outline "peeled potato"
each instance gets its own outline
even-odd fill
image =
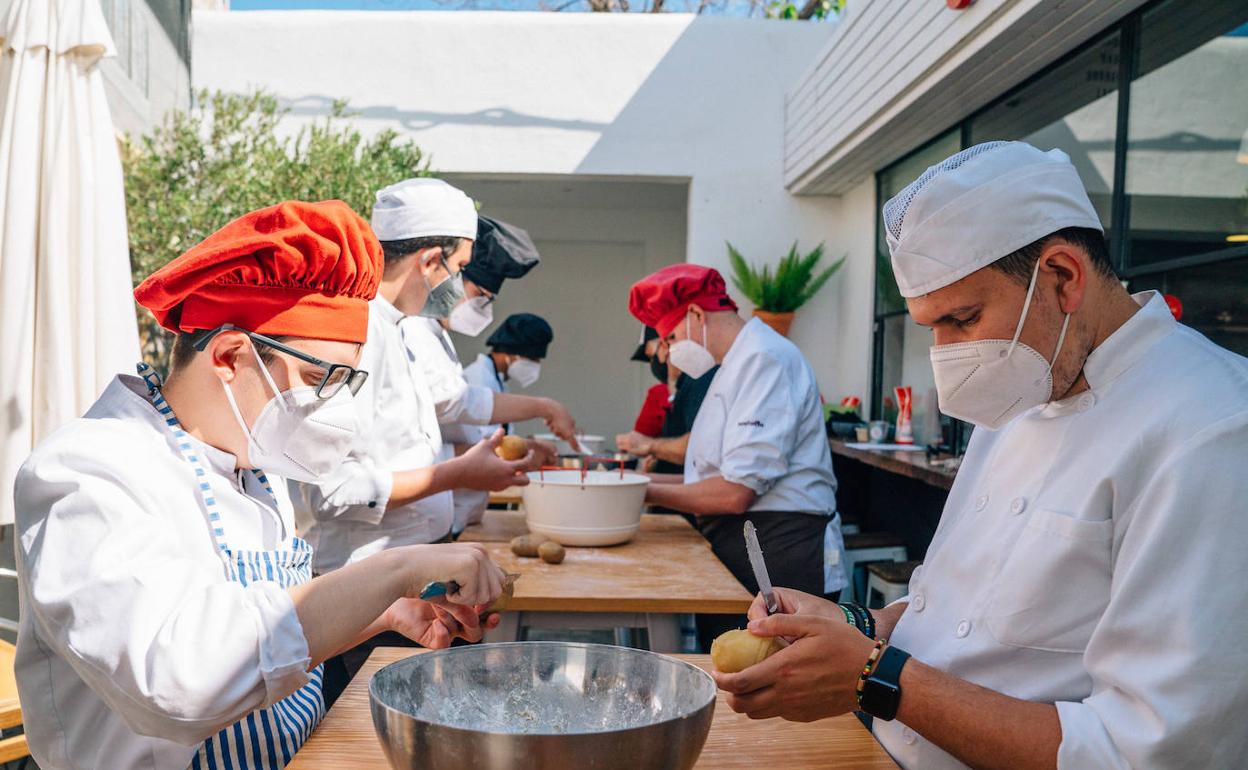
[[[566,552],[563,546],[557,542],[548,540],[542,543],[538,548],[538,553],[542,560],[551,564],[558,564],[562,562],[566,556]]]
[[[781,649],[780,643],[773,637],[762,637],[756,636],[747,630],[738,629],[723,633],[712,642],[710,654],[714,668],[724,673],[737,673],[760,662]]]
[[[508,461],[514,461],[523,459],[528,453],[528,444],[526,440],[518,436],[510,435],[506,435],[495,449],[495,454],[501,458]]]
[[[512,552],[518,556],[525,557],[535,557],[539,556],[539,547],[548,540],[545,536],[531,534],[516,537],[512,539],[510,546]]]

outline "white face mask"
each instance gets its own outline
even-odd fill
[[[1035,289],[1039,265],[1038,261],[1028,289],[1020,318],[1012,340],[993,339],[935,346],[930,351],[940,412],[991,430],[998,429],[1023,412],[1049,401],[1052,396],[1052,368],[1062,348],[1071,316],[1065,315],[1052,361],[1048,361],[1039,353],[1019,340]]]
[[[522,388],[528,388],[539,380],[541,366],[539,362],[523,358],[519,358],[508,365],[507,373],[508,379],[515,382]]]
[[[329,399],[318,399],[315,387],[304,386],[281,393],[254,346],[252,348],[264,377],[275,395],[262,409],[252,429],[248,429],[228,384],[222,381],[226,396],[237,422],[247,439],[248,459],[253,467],[295,481],[314,482],[335,470],[347,456],[357,429],[356,413],[350,388],[343,386]]]
[[[705,322],[703,322],[703,342],[699,344],[690,339],[691,333],[691,316],[686,315],[686,339],[680,340],[672,344],[669,349],[668,358],[669,363],[693,379],[699,379],[713,368],[716,363],[713,356],[706,347],[707,337]]]
[[[456,306],[449,316],[449,328],[458,333],[474,337],[478,335],[488,327],[493,321],[493,307],[491,298],[483,295],[468,299]]]

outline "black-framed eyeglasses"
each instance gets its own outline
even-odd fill
[[[196,351],[202,352],[214,337],[223,331],[236,331],[244,334],[255,343],[263,344],[285,354],[323,369],[325,373],[316,388],[316,395],[322,400],[332,398],[345,386],[353,396],[357,393],[368,378],[368,372],[344,364],[327,362],[272,338],[229,324],[224,324],[219,327],[201,332],[193,338],[192,345]]]

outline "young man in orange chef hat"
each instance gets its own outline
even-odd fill
[[[352,399],[369,374],[356,368],[382,269],[381,249],[368,224],[341,202],[289,202],[243,215],[148,278],[136,291],[136,299],[178,336],[167,382],[143,364],[137,376],[117,376],[87,413],[42,441],[20,471],[16,485],[16,547],[22,606],[16,669],[29,745],[42,769],[124,767],[182,770],[188,767],[278,768],[284,766],[323,716],[321,662],[381,630],[396,630],[431,647],[448,646],[452,630],[474,641],[482,635],[476,610],[500,594],[503,575],[478,545],[416,545],[387,551],[316,579],[311,578],[311,550],[295,533],[292,511],[276,475],[310,482],[335,469],[349,448],[356,429]],[[413,598],[431,581],[455,581],[460,587],[439,607]]]

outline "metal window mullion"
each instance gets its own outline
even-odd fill
[[[1138,51],[1140,19],[1143,11],[1139,11],[1127,17],[1120,25],[1119,49],[1118,97],[1115,136],[1113,187],[1111,195],[1111,225],[1110,238],[1114,266],[1120,275],[1127,269],[1130,262],[1129,235],[1130,218],[1126,182],[1129,141],[1129,127],[1131,84],[1138,70]]]

